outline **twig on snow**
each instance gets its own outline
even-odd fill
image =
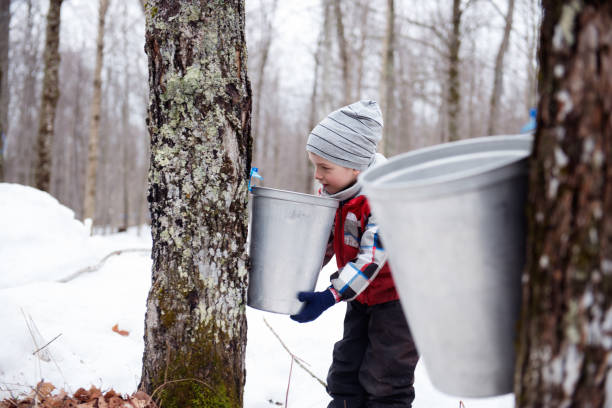
[[[91,265],[81,269],[66,277],[61,279],[57,280],[57,282],[62,283],[66,283],[74,279],[83,274],[88,273],[94,272],[100,269],[103,265],[110,257],[124,253],[133,252],[149,252],[152,250],[149,248],[131,248],[125,249],[116,250],[108,254],[104,257],[95,265]]]
[[[285,408],[288,408],[288,396],[290,387],[291,377],[292,373],[293,363],[295,360],[292,355],[291,360],[291,362],[289,375],[287,388],[285,400]]]
[[[309,374],[320,383],[323,387],[327,387],[326,383],[315,375],[312,371],[305,366],[307,363],[290,351],[279,336],[270,325],[264,316],[263,321],[279,341],[295,362]]]
[[[58,335],[48,342],[43,346],[39,348],[32,353],[32,355],[34,355],[39,352],[45,348],[62,335],[62,333],[58,334]]]

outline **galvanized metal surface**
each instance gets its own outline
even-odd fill
[[[444,393],[465,397],[486,397],[512,392],[515,353],[514,345],[521,294],[521,277],[525,253],[525,205],[527,186],[527,163],[532,144],[531,135],[513,135],[477,138],[434,146],[400,155],[360,175],[364,191],[379,222],[381,239],[389,253],[389,260],[393,276],[418,349],[424,361],[433,384]]]
[[[297,300],[298,291],[310,291],[314,289],[322,264],[327,243],[330,235],[338,200],[294,192],[261,187],[252,187],[252,215],[250,235],[250,248],[251,266],[249,276],[248,305],[257,309],[284,314],[297,314],[303,304]]]

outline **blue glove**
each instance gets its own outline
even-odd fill
[[[301,323],[313,321],[323,313],[327,309],[336,303],[336,300],[330,289],[320,292],[298,292],[298,300],[305,302],[305,304],[299,313],[295,315],[290,315],[291,319]]]

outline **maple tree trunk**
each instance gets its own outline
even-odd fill
[[[539,86],[540,99],[533,157],[531,162],[528,213],[529,222],[526,271],[524,277],[522,313],[517,356],[515,391],[517,407],[612,407],[612,377],[610,359],[612,348],[612,29],[612,3],[600,1],[543,0],[544,15],[539,56],[541,75]]]
[[[251,163],[251,91],[247,73],[247,54],[245,38],[245,1],[208,1],[196,6],[189,0],[174,1],[150,0],[146,2],[146,52],[148,56],[150,97],[148,123],[151,140],[151,161],[148,198],[152,225],[153,249],[152,285],[147,302],[143,367],[140,388],[149,393],[158,390],[155,396],[164,407],[241,407],[245,377],[247,257],[246,246],[248,225],[247,202],[248,198],[247,181]]]
[[[44,58],[44,72],[42,93],[36,149],[37,156],[35,167],[35,187],[48,193],[50,186],[51,160],[51,149],[54,130],[55,113],[60,91],[58,85],[58,75],[60,59],[59,50],[60,18],[60,13],[62,0],[50,0],[47,18]]]
[[[109,0],[99,0],[98,27],[96,49],[96,61],[94,73],[92,106],[91,111],[88,150],[87,170],[86,174],[84,200],[83,211],[84,209],[84,219],[88,218],[92,220],[92,226],[95,215],[95,204],[96,190],[97,172],[99,153],[99,128],[100,120],[102,83],[101,74],[103,62],[104,40],[104,30],[106,14],[109,4]]]
[[[5,141],[7,132],[8,118],[9,94],[8,84],[9,44],[10,8],[10,0],[5,0],[0,3],[0,182],[4,181],[4,159]]]

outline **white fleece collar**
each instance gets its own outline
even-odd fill
[[[361,184],[358,180],[353,184],[345,189],[333,194],[328,193],[324,188],[321,188],[321,196],[337,199],[342,202],[350,199],[360,194],[362,188]],[[376,153],[375,159],[370,166],[370,168],[383,163],[388,160],[380,153]]]

